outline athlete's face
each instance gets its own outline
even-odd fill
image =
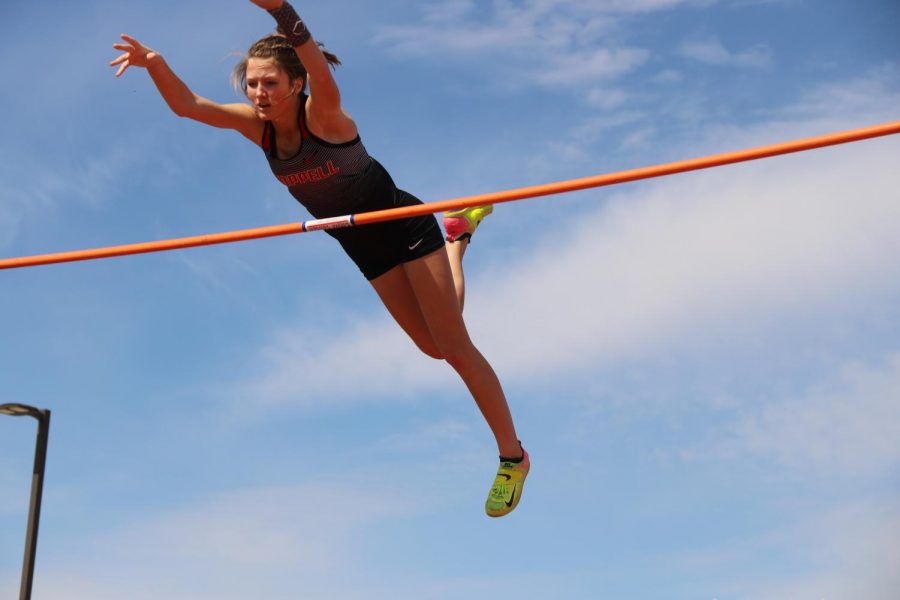
[[[302,86],[302,79],[291,82],[286,72],[272,59],[249,58],[246,71],[246,94],[253,105],[259,117],[264,120],[272,120],[289,111],[292,115],[296,110],[296,99]]]

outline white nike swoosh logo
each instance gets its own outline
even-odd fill
[[[417,248],[423,241],[423,239],[421,239],[414,244],[409,246],[408,249],[411,251]]]

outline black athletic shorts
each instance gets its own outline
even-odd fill
[[[366,278],[370,281],[384,274],[396,266],[422,257],[444,246],[444,239],[436,218],[433,214],[423,216],[325,231],[338,241]],[[392,181],[390,186],[379,186],[379,193],[372,194],[370,200],[358,208],[356,214],[377,210],[422,204],[420,200],[411,194],[393,187]]]

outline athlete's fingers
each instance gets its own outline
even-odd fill
[[[122,33],[120,37],[131,45],[136,49],[140,49],[143,48],[143,44],[142,44],[136,39],[127,34]]]
[[[126,61],[122,63],[122,64],[115,74],[115,77],[119,77],[126,71],[129,66],[130,63],[126,60]]]
[[[110,66],[114,66],[121,63],[126,60],[127,60],[129,56],[128,52],[123,54],[110,61]]]

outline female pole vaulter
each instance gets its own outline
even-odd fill
[[[234,70],[233,81],[247,96],[249,103],[220,104],[197,95],[171,70],[162,55],[126,34],[113,47],[123,53],[109,63],[118,67],[117,78],[132,66],[146,69],[164,100],[175,114],[215,127],[235,130],[262,149],[274,175],[316,219],[422,203],[415,196],[397,188],[387,171],[366,152],[354,120],[345,111],[331,69],[341,61],[321,48],[290,4],[282,0],[250,0],[270,13],[278,25],[278,33],[257,40]],[[464,251],[476,227],[493,207],[481,206],[445,214],[446,244],[433,214],[327,232],[337,240],[364,275],[398,324],[425,355],[447,362],[462,378],[494,435],[501,461],[484,507],[488,516],[504,516],[517,507],[531,461],[518,439],[507,401],[495,371],[470,340],[462,315],[464,287],[461,265]]]

